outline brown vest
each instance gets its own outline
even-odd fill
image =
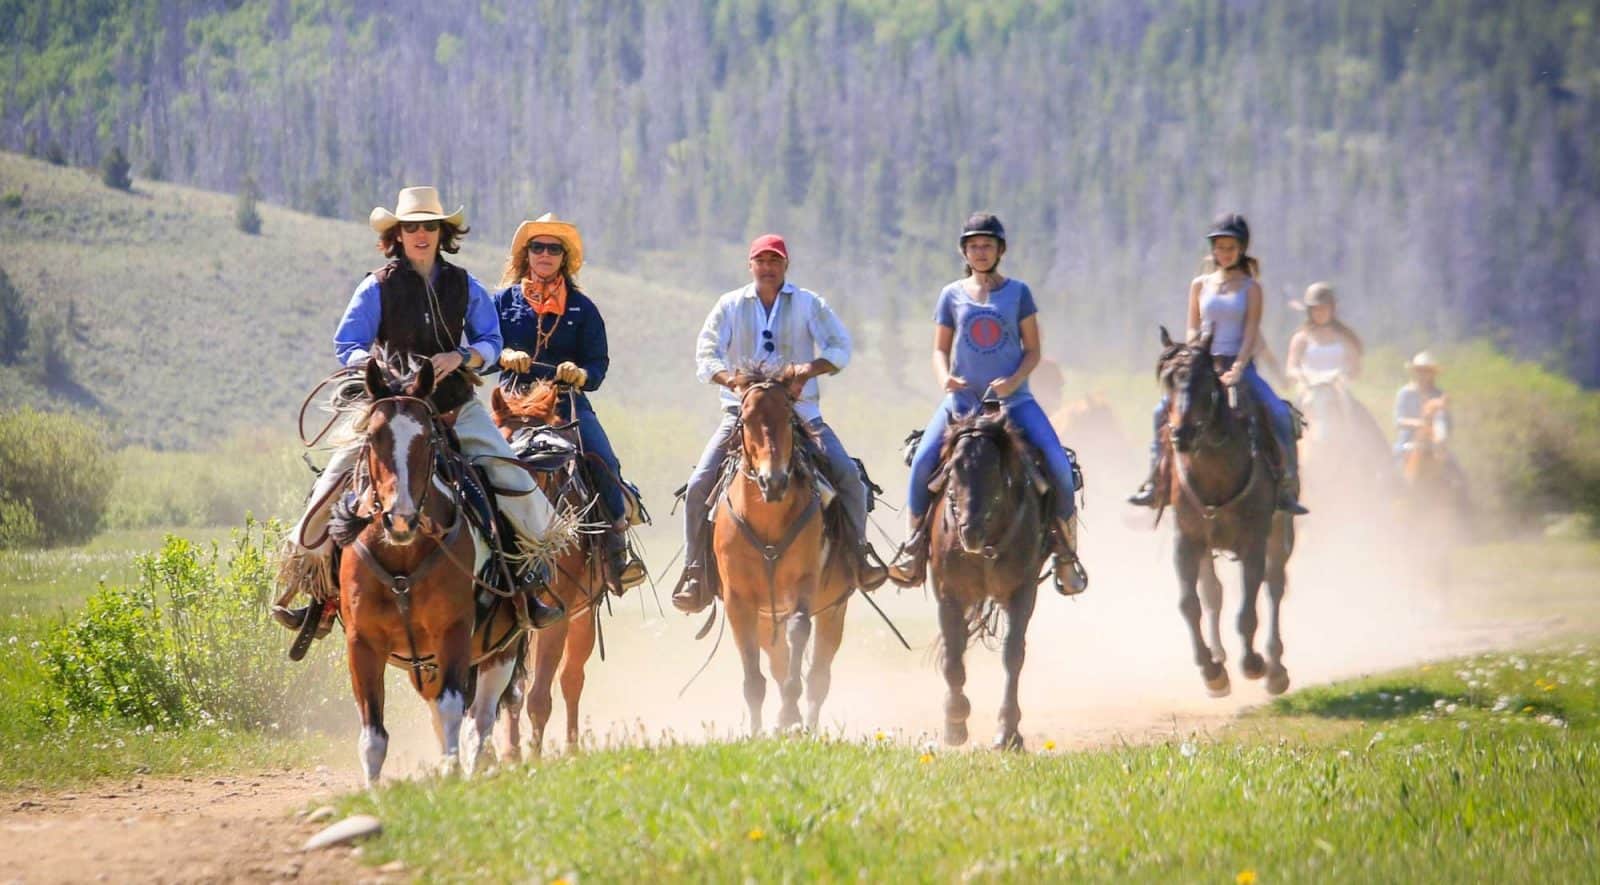
[[[381,315],[376,342],[392,353],[409,353],[424,357],[457,350],[465,325],[469,293],[467,271],[444,261],[442,257],[437,260],[438,272],[434,289],[437,305],[430,302],[424,279],[405,262],[396,259],[373,273],[380,290]],[[471,382],[459,371],[438,380],[431,399],[440,413],[451,411],[468,401],[473,395]]]

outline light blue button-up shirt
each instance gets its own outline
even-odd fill
[[[707,384],[718,371],[735,372],[742,368],[758,368],[773,371],[791,363],[808,363],[820,357],[842,370],[850,361],[853,346],[848,331],[820,295],[785,281],[770,313],[763,306],[752,283],[722,295],[708,316],[698,337],[696,352],[697,378]],[[817,379],[808,379],[794,410],[808,423],[821,417]],[[720,394],[723,407],[739,407],[739,397],[724,387]]]
[[[335,355],[344,367],[354,366],[367,361],[379,330],[382,310],[379,283],[370,273],[355,290],[334,335]],[[498,315],[492,300],[481,283],[468,272],[467,276],[468,294],[463,341],[481,356],[486,366],[494,364],[498,359],[502,346]],[[436,282],[442,265],[435,264],[429,284]]]

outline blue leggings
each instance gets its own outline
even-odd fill
[[[1041,452],[1047,464],[1054,489],[1058,518],[1067,519],[1073,515],[1075,509],[1072,461],[1064,450],[1056,433],[1042,409],[1033,399],[1005,404],[1008,415],[1019,427],[1030,444]],[[912,461],[908,501],[909,510],[919,519],[925,514],[931,502],[931,495],[928,486],[937,468],[944,437],[952,415],[968,411],[951,395],[947,395],[928,424]]]
[[[613,521],[626,515],[622,492],[618,484],[620,465],[607,436],[594,410],[580,407],[578,411],[578,428],[582,445],[587,456],[597,456],[610,470],[594,469],[589,470],[597,486],[596,490],[608,512],[607,516]]]
[[[1242,373],[1242,383],[1248,386],[1250,395],[1267,408],[1273,433],[1286,461],[1286,466],[1292,471],[1297,469],[1298,459],[1290,404],[1278,396],[1257,370],[1252,360]],[[1153,436],[1150,448],[1152,460],[1158,455],[1160,444],[1160,431],[1167,418],[1167,413],[1170,407],[1170,394],[1164,395],[1153,414]]]

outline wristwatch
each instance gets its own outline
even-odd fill
[[[466,346],[462,346],[457,348],[456,352],[462,357],[462,368],[470,368],[471,359],[475,351],[471,348]]]

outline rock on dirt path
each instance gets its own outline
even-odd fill
[[[0,883],[111,882],[247,882],[294,881],[327,882],[384,881],[385,873],[359,864],[346,846],[308,854],[299,851],[306,839],[327,823],[306,823],[295,814],[360,785],[352,771],[321,769],[316,771],[200,776],[176,779],[135,779],[119,784],[110,781],[71,791],[0,794]]]

